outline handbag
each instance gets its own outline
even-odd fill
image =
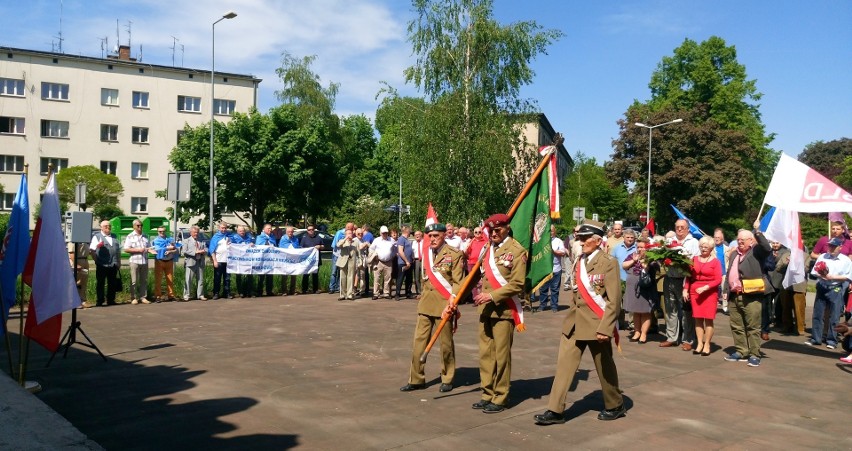
[[[651,274],[645,268],[640,272],[639,279],[639,284],[640,288],[645,289],[649,289],[656,286],[656,282]]]
[[[761,279],[742,279],[743,293],[763,293],[765,289],[764,279],[760,278]]]

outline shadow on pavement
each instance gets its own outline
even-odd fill
[[[63,360],[61,349],[49,367],[44,367],[51,354],[39,346],[31,346],[27,379],[39,382],[44,388],[37,396],[91,439],[107,449],[289,449],[298,445],[298,437],[294,435],[257,434],[231,437],[223,436],[237,429],[235,425],[223,420],[223,417],[250,409],[259,403],[256,399],[245,397],[226,397],[215,399],[194,400],[190,392],[197,384],[193,380],[203,375],[207,371],[189,371],[181,366],[146,366],[142,363],[150,359],[149,352],[173,346],[167,342],[116,355],[109,355],[106,363],[96,354],[73,345]],[[120,360],[146,350],[146,357],[135,360]],[[17,358],[17,338],[12,336],[13,354]],[[5,347],[0,352],[0,361],[7,362]]]

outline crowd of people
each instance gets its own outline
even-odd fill
[[[198,227],[190,228],[190,237],[177,244],[160,227],[157,238],[149,241],[141,232],[141,222],[134,221],[134,231],[121,244],[105,221],[89,243],[69,249],[71,262],[80,267],[90,254],[96,263],[98,305],[114,304],[119,285],[120,251],[129,253],[131,304],[147,304],[148,258],[156,258],[154,295],[157,300],[176,300],[173,283],[174,265],[180,255],[185,267],[183,300],[205,299],[202,270],[208,261],[213,265],[213,299],[274,295],[272,277],[283,277],[282,295],[309,294],[320,292],[317,273],[301,275],[300,293],[296,291],[297,276],[237,275],[234,290],[227,270],[229,243],[331,251],[331,275],[327,292],[337,294],[340,302],[360,298],[385,299],[419,298],[408,382],[399,390],[408,392],[427,388],[422,356],[436,328],[445,326],[439,335],[441,374],[440,393],[454,390],[455,354],[453,331],[462,280],[480,261],[479,281],[468,299],[478,310],[481,399],[471,406],[488,414],[507,409],[511,378],[511,350],[514,331],[524,329],[523,311],[566,309],[555,372],[547,410],[533,418],[538,425],[564,424],[565,400],[584,351],[590,350],[603,390],[604,408],[597,417],[602,420],[615,420],[626,414],[612,352],[612,341],[618,342],[621,330],[626,330],[629,343],[648,344],[650,334],[660,333],[659,347],[680,349],[698,356],[710,356],[720,348],[713,343],[716,315],[728,314],[735,348],[723,359],[760,367],[762,342],[769,340],[772,324],[778,333],[804,335],[807,280],[791,284],[784,282],[792,251],[764,236],[755,221],[753,230],[739,230],[736,239],[727,244],[722,229],[715,229],[713,236],[693,237],[686,219],[675,221],[674,230],[658,236],[647,228],[638,232],[616,223],[609,229],[595,221],[586,221],[564,240],[558,237],[556,227],[551,227],[553,277],[535,293],[525,293],[527,251],[511,236],[510,217],[497,213],[472,230],[448,224],[431,223],[422,230],[380,228],[374,237],[370,226],[348,223],[336,232],[328,249],[312,224],[301,239],[294,236],[294,227],[286,227],[279,236],[268,223],[255,238],[243,225],[233,231],[223,222],[207,244],[198,239]],[[849,354],[839,360],[852,365],[852,322],[846,323],[852,310],[852,297],[848,292],[852,276],[852,246],[843,223],[837,222],[805,258],[809,274],[817,283],[808,346],[843,347]],[[650,255],[661,247],[674,251],[688,263],[682,266]],[[560,291],[568,291],[567,302],[559,303]],[[162,294],[161,279],[166,280],[166,294]]]

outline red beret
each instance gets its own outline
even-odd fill
[[[491,216],[485,220],[485,225],[490,228],[499,227],[504,227],[509,225],[510,219],[506,214],[499,213]]]

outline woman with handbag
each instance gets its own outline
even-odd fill
[[[714,322],[717,310],[716,294],[722,281],[722,269],[720,261],[715,257],[715,242],[710,236],[704,236],[699,241],[699,247],[700,255],[693,257],[693,264],[690,276],[684,279],[683,297],[691,303],[692,314],[694,319],[696,335],[696,344],[693,354],[700,354],[704,356],[709,356],[711,351],[711,342],[714,332]]]
[[[646,248],[649,242],[647,238],[640,238],[636,241],[636,251],[626,257],[622,265],[627,273],[626,286],[623,301],[624,310],[633,314],[634,332],[629,341],[645,344],[652,317],[651,308],[655,302],[658,295],[656,288],[656,274],[658,270],[657,263],[646,262]]]

